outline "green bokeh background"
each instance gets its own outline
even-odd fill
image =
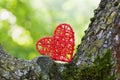
[[[99,3],[99,0],[0,0],[0,43],[6,51],[8,53],[15,57],[20,58],[27,59],[31,59],[37,56],[40,56],[40,54],[36,51],[35,46],[36,41],[40,38],[44,37],[45,36],[52,36],[55,28],[58,24],[63,23],[67,23],[71,25],[75,33],[75,49],[80,42],[82,37],[84,34],[84,32],[87,28],[90,20],[89,19],[93,16],[93,12],[95,8],[96,9]]]

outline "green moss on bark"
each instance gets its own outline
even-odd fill
[[[96,56],[93,63],[91,64],[82,64],[78,67],[74,67],[71,65],[67,65],[66,64],[67,68],[64,72],[63,70],[62,76],[63,74],[63,80],[116,80],[116,74],[112,74],[112,71],[115,66],[115,63],[113,62],[111,57],[112,55],[111,51],[109,49],[105,51],[103,51],[102,55],[103,53],[103,56],[99,56],[98,54],[97,58]]]

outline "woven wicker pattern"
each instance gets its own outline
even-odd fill
[[[58,25],[54,32],[54,35],[51,37],[45,37],[38,40],[36,44],[36,48],[39,53],[43,55],[47,55],[49,56],[54,60],[60,61],[69,62],[72,60],[74,48],[75,43],[74,42],[74,33],[70,25],[68,24],[61,24],[59,25]]]

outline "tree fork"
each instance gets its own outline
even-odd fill
[[[81,43],[78,47],[77,51],[74,57],[72,62],[67,64],[63,64],[57,63],[52,60],[48,57],[47,56],[37,57],[32,60],[26,61],[28,60],[18,59],[13,57],[8,54],[0,47],[0,79],[3,80],[63,80],[62,77],[62,73],[67,69],[70,67],[72,67],[72,69],[77,69],[75,68],[81,66],[81,64],[92,64],[93,61],[94,63],[94,59],[97,55],[102,56],[101,52],[108,48],[112,50],[112,58],[113,62],[116,62],[117,66],[117,71],[120,75],[120,1],[118,0],[101,0],[101,1],[98,8],[94,11],[94,16],[95,17],[91,18],[91,22],[88,28],[85,32],[85,36],[82,39]],[[88,56],[90,52],[91,56],[89,59]],[[72,73],[72,75],[75,75],[75,73]],[[116,69],[112,70],[115,71],[115,70]]]

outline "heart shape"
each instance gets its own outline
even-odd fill
[[[39,53],[43,55],[47,55],[49,56],[54,60],[56,60],[66,62],[71,62],[73,56],[74,46],[75,45],[74,40],[74,33],[70,25],[68,24],[64,24],[66,23],[58,25],[54,32],[54,35],[50,37],[46,37],[39,39],[36,43],[36,48]]]

